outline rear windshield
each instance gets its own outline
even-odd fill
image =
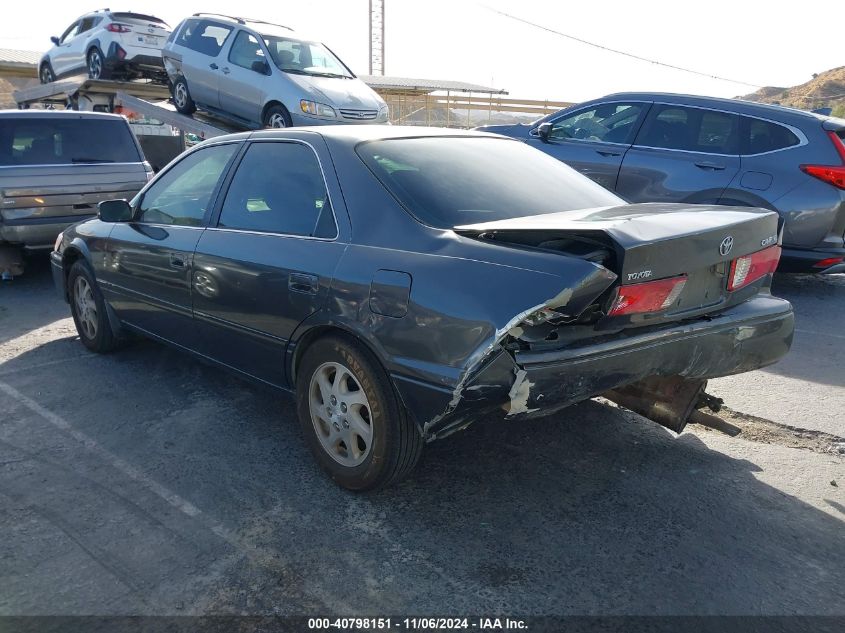
[[[114,163],[137,162],[142,160],[129,128],[124,120],[115,118],[69,118],[57,117],[32,118],[28,117],[0,119],[0,166],[88,163]]]
[[[624,204],[620,198],[554,158],[519,141],[476,137],[426,137],[406,139],[390,139],[362,143],[355,149],[360,157],[398,201],[420,221],[434,227],[445,228],[518,217]]]

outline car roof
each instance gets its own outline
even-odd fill
[[[767,115],[772,118],[791,117],[800,117],[810,120],[817,120],[827,118],[822,115],[803,110],[783,106],[736,99],[677,93],[651,92],[624,92],[610,94],[598,99],[594,99],[589,103],[605,101],[609,99],[619,100],[623,99],[656,101],[669,100],[680,105],[694,105],[725,109],[745,114],[763,116]]]
[[[227,141],[235,141],[267,139],[288,139],[317,134],[329,140],[334,140],[344,144],[354,145],[360,142],[401,138],[430,138],[443,137],[492,138],[512,141],[513,139],[496,134],[469,130],[415,126],[373,125],[350,125],[307,126],[281,129],[268,129],[217,136],[199,143],[196,147]]]
[[[30,109],[24,110],[8,109],[6,110],[0,110],[0,118],[4,119],[15,118],[48,118],[53,117],[57,118],[80,119],[115,119],[126,120],[122,115],[109,113],[76,111],[72,110],[48,110]]]
[[[289,35],[294,33],[294,28],[283,25],[271,23],[256,19],[247,18],[211,13],[196,13],[187,19],[197,18],[211,21],[215,21],[229,25],[237,25],[263,35]]]

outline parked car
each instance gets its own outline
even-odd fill
[[[389,106],[375,92],[360,80],[334,53],[321,43],[300,38],[290,28],[259,21],[208,14],[196,14],[181,23],[173,32],[163,50],[164,63],[172,85],[173,101],[179,113],[190,114],[199,108],[231,120],[248,128],[297,126],[344,123],[387,123]]]
[[[614,94],[557,112],[530,125],[490,126],[479,128],[521,139],[563,161],[631,202],[678,202],[760,207],[777,211],[785,222],[781,271],[834,273],[845,270],[845,120],[798,110],[743,101],[683,95],[646,93]]]
[[[52,37],[53,47],[42,58],[39,64],[39,76],[41,83],[48,83],[64,77],[87,72],[89,79],[108,79],[113,78],[130,79],[142,77],[154,79],[165,79],[161,53],[161,49],[170,33],[168,24],[157,17],[133,12],[115,12],[105,9],[85,14],[73,22],[60,37]]]
[[[0,111],[0,246],[31,249],[46,249],[53,246],[57,234],[72,223],[95,216],[97,202],[118,197],[133,197],[152,177],[152,170],[145,160],[139,144],[125,119],[119,115],[65,111]]]
[[[69,305],[83,345],[99,353],[113,349],[126,331],[173,344],[252,379],[296,394],[300,424],[317,460],[339,484],[351,489],[368,489],[398,480],[414,467],[424,444],[498,412],[512,416],[539,416],[603,393],[679,432],[700,400],[706,378],[748,371],[777,361],[789,349],[793,328],[792,306],[768,292],[779,254],[777,214],[762,209],[668,204],[630,205],[560,162],[517,141],[479,133],[381,126],[326,126],[235,134],[205,141],[173,162],[133,199],[102,202],[99,217],[69,228],[60,237],[51,258],[56,288]]]

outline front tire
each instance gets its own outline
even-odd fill
[[[68,276],[69,299],[74,322],[82,343],[90,350],[99,353],[107,353],[116,348],[118,340],[113,331],[107,314],[105,302],[89,267],[82,261],[77,261],[72,266]]]
[[[280,105],[273,105],[268,108],[264,115],[264,119],[262,123],[265,128],[286,128],[292,126],[292,121],[289,113],[285,107]]]
[[[297,385],[298,417],[308,444],[317,461],[335,482],[348,490],[361,491],[382,488],[402,479],[414,468],[422,452],[423,439],[396,396],[386,373],[371,354],[350,339],[334,336],[318,340],[307,349],[298,372]]]
[[[39,79],[41,84],[47,84],[55,81],[55,76],[51,66],[48,62],[41,65],[39,72]]]
[[[182,75],[173,83],[172,94],[174,105],[179,113],[186,115],[192,115],[196,110],[196,106],[190,94],[186,80]]]

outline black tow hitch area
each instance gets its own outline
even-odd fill
[[[705,393],[707,381],[703,379],[688,379],[678,376],[663,377],[652,376],[640,381],[606,392],[602,396],[663,426],[680,434],[688,423],[696,423],[732,436],[739,435],[741,429],[717,417],[699,410],[706,407],[715,412],[719,411],[723,403],[721,399]]]

